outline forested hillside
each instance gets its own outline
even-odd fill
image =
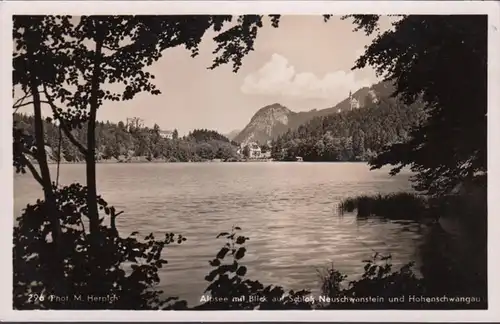
[[[362,109],[357,109],[315,118],[300,127],[295,131],[289,131],[272,142],[272,157],[277,160],[292,161],[299,155],[306,161],[366,161],[375,156],[385,146],[402,141],[406,139],[412,126],[418,124],[424,117],[422,104],[418,103],[408,106],[401,104],[399,100],[391,97],[383,97],[377,102],[368,104]]]
[[[266,106],[258,110],[247,125],[234,139],[240,143],[257,142],[263,144],[282,135],[288,130],[295,131],[300,126],[310,121],[316,117],[318,118],[351,110],[351,104],[353,99],[357,103],[359,108],[363,108],[379,101],[379,98],[389,98],[395,89],[392,82],[383,81],[368,87],[364,87],[352,93],[346,93],[346,98],[342,101],[332,107],[319,110],[315,109],[308,111],[295,112],[280,104],[276,103]]]
[[[96,149],[99,160],[120,161],[124,162],[138,160],[150,161],[154,160],[165,161],[199,161],[217,159],[227,160],[237,157],[236,152],[237,148],[236,143],[232,142],[224,136],[214,131],[205,129],[195,130],[181,138],[177,138],[177,131],[173,131],[173,139],[161,138],[158,125],[152,128],[143,127],[129,128],[122,122],[116,124],[108,122],[98,122],[96,129]],[[46,145],[48,149],[49,160],[57,161],[59,149],[62,162],[76,162],[84,160],[83,156],[64,134],[59,142],[59,128],[48,119],[44,124]],[[15,128],[22,128],[28,135],[33,135],[34,120],[32,116],[18,114],[14,114],[14,120]],[[86,143],[86,130],[84,125],[81,129],[72,130],[76,139],[82,143]]]

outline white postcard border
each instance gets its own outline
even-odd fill
[[[500,155],[499,151],[500,145],[500,3],[493,1],[183,1],[16,1],[0,3],[1,67],[1,100],[3,109],[0,130],[1,134],[0,169],[2,180],[0,204],[3,216],[0,220],[0,225],[4,232],[0,237],[0,256],[4,265],[1,269],[0,320],[5,321],[207,321],[337,321],[342,322],[351,321],[364,322],[387,321],[415,322],[436,321],[494,321],[500,319],[500,281],[496,271],[500,268],[498,247],[500,223],[500,206],[498,202],[500,195]],[[246,14],[333,14],[338,15],[358,13],[363,14],[488,14],[489,69],[488,78],[488,206],[489,213],[488,226],[488,275],[489,310],[419,311],[356,310],[350,311],[233,311],[229,314],[224,311],[12,311],[12,272],[13,184],[11,131],[12,115],[6,108],[12,106],[12,77],[11,73],[12,41],[12,14],[69,14],[73,15],[92,14]]]

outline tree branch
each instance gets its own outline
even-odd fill
[[[34,166],[25,156],[21,154],[23,161],[31,172],[35,180],[43,187],[43,181],[40,175]],[[31,151],[30,153],[32,154]]]
[[[34,158],[36,158],[35,154],[33,152],[26,148],[25,148],[21,151],[24,151],[22,152],[33,157]]]
[[[83,234],[85,237],[87,233],[86,232],[85,225],[84,225],[82,217],[79,218],[83,233]]]
[[[102,48],[113,52],[117,52],[118,50],[119,49],[112,48],[108,46],[102,45]]]
[[[13,108],[17,110],[16,111],[20,108],[26,106],[31,105],[35,102],[31,101],[30,102],[22,103],[16,104],[18,105],[13,105]],[[49,102],[40,100],[40,104],[41,103],[49,104]]]
[[[31,92],[27,92],[24,96],[18,99],[13,105],[14,108],[18,105],[24,102],[25,99],[31,95]],[[14,96],[14,93],[13,94]]]
[[[110,226],[111,228],[115,233],[118,237],[118,231],[116,227],[116,217],[117,217],[123,213],[125,211],[121,211],[117,213],[114,207],[111,207],[110,210]]]
[[[68,138],[72,144],[76,146],[82,154],[86,155],[88,151],[81,143],[77,141],[73,134],[72,134],[70,129],[64,120],[60,115],[58,112],[58,108],[54,103],[52,98],[49,94],[44,83],[43,87],[44,93],[48,101],[47,103],[50,105],[54,116],[60,123],[60,125],[65,134]]]

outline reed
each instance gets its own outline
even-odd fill
[[[350,197],[341,201],[339,205],[339,213],[343,215],[346,211],[350,213],[356,211],[358,217],[366,218],[369,217],[381,217],[389,219],[394,219],[415,220],[420,219],[427,215],[427,199],[414,193],[401,192],[399,193],[395,193],[383,195],[381,194],[371,196],[367,195],[362,195],[355,197]]]

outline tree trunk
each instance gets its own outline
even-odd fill
[[[58,240],[61,234],[61,230],[55,200],[51,179],[50,172],[48,165],[45,147],[45,143],[43,123],[41,112],[41,101],[38,89],[38,83],[36,79],[36,72],[33,66],[33,57],[29,57],[30,63],[30,86],[33,97],[34,115],[34,123],[36,143],[36,158],[39,164],[40,172],[44,194],[45,203],[50,220],[51,219],[53,230],[52,237],[55,244],[58,244]]]
[[[96,50],[94,62],[94,68],[91,83],[91,90],[90,109],[87,133],[87,150],[86,161],[87,193],[87,200],[90,224],[90,233],[93,234],[97,233],[99,229],[99,218],[97,202],[96,173],[96,158],[95,156],[96,150],[95,146],[96,142],[95,132],[96,124],[97,111],[99,103],[98,98],[98,94],[100,82],[99,80],[101,72],[100,64],[101,64],[103,39],[96,39]]]
[[[52,278],[48,279],[51,281],[56,294],[64,295],[64,284],[62,279],[64,275],[61,235],[61,230],[59,213],[57,207],[51,179],[50,172],[47,161],[45,146],[45,136],[41,111],[41,101],[38,86],[37,73],[33,55],[34,51],[33,45],[28,45],[28,57],[30,84],[30,89],[33,96],[34,118],[36,153],[36,157],[40,170],[41,183],[43,188],[45,204],[44,205],[44,211],[48,216],[51,223],[52,231],[52,238],[54,249],[54,256],[52,260]],[[31,42],[31,44],[36,44],[36,42]]]

